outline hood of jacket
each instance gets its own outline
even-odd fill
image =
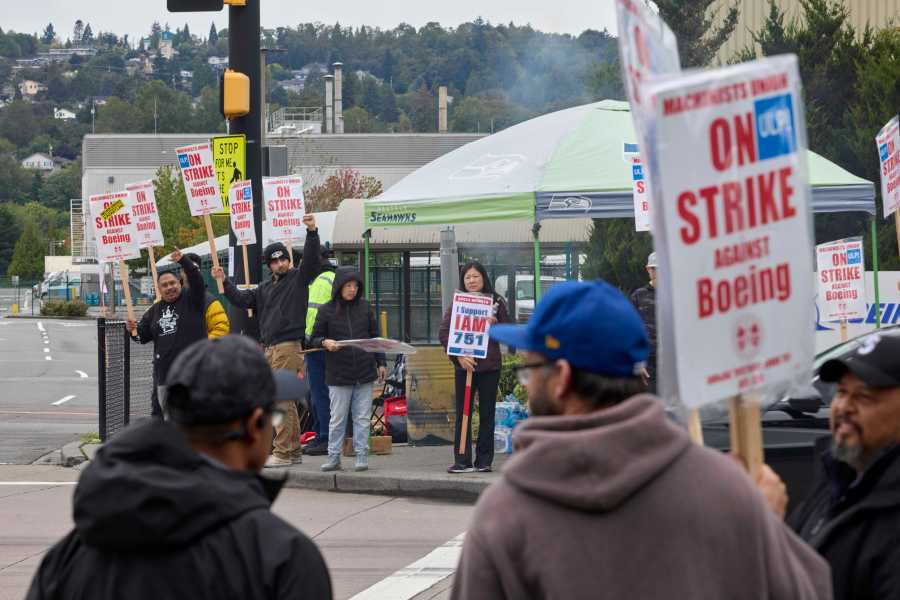
[[[687,434],[666,418],[660,400],[643,393],[613,407],[585,415],[530,417],[513,434],[514,453],[503,470],[505,480],[526,493],[578,510],[602,512],[613,510],[666,470],[691,444]]]
[[[351,281],[356,281],[359,286],[359,290],[353,302],[365,296],[364,287],[364,282],[360,273],[355,267],[338,267],[335,272],[335,277],[332,290],[332,299],[337,302],[344,302],[340,295],[341,288],[347,283]]]
[[[228,469],[214,464],[191,448],[185,436],[169,423],[155,422],[128,428],[103,447],[83,473],[74,494],[74,518],[76,531],[87,544],[104,549],[162,549],[184,546],[251,510],[268,509],[284,482],[264,479],[253,473]]]

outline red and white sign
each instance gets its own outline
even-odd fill
[[[475,358],[485,358],[488,352],[490,320],[494,315],[493,301],[490,296],[463,292],[455,292],[453,301],[447,350],[447,354],[451,356],[467,356]]]
[[[89,208],[97,246],[97,260],[102,263],[140,258],[141,254],[137,241],[138,235],[133,218],[129,209],[129,195],[127,191],[89,196]]]
[[[895,115],[882,129],[875,138],[879,156],[884,216],[886,218],[892,213],[900,209],[900,118]]]
[[[212,154],[211,146],[209,142],[175,149],[182,175],[184,187],[192,216],[202,216],[224,211],[223,204]]]
[[[270,225],[272,240],[287,243],[298,240],[303,236],[303,226],[302,219],[305,213],[305,204],[302,177],[296,176],[289,177],[262,177],[264,202],[266,207],[266,217]]]
[[[254,224],[253,209],[252,185],[250,180],[233,182],[229,191],[230,214],[231,226],[238,245],[251,245],[257,242]]]
[[[155,189],[152,181],[144,181],[127,185],[126,190],[129,195],[129,203],[138,235],[138,246],[142,248],[165,245],[155,198]]]
[[[624,157],[630,171],[633,184],[633,196],[635,227],[635,231],[651,231],[650,205],[650,197],[647,191],[646,180],[644,172],[644,166],[638,153],[626,153]]]
[[[662,395],[694,408],[743,393],[774,390],[808,378],[814,354],[813,324],[814,320],[812,246],[805,121],[796,56],[787,55],[671,78],[651,80],[647,88],[656,98],[652,146],[641,155],[657,178],[652,188],[655,243],[660,252],[659,287]]]
[[[864,318],[867,313],[863,243],[862,238],[853,238],[816,245],[818,291],[817,305],[819,312],[819,322],[860,318]]]

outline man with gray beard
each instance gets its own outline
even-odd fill
[[[819,373],[821,381],[837,384],[830,415],[832,437],[820,440],[818,480],[809,496],[789,517],[788,523],[831,564],[835,599],[855,600],[900,598],[900,329],[866,336],[849,356],[824,362]]]

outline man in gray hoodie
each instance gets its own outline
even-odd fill
[[[507,463],[502,478],[480,497],[466,538],[453,589],[453,599],[614,598],[717,600],[799,600],[832,598],[828,564],[784,525],[750,478],[732,458],[691,443],[688,434],[668,421],[658,400],[643,392],[640,375],[648,354],[648,339],[635,308],[618,290],[603,282],[567,282],[553,287],[540,302],[527,326],[497,325],[491,328],[491,339],[525,351],[525,362],[516,369],[520,382],[527,388],[532,416],[514,432],[515,453]]]

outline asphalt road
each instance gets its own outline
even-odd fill
[[[0,464],[29,464],[45,454],[79,438],[81,434],[98,431],[97,404],[97,372],[96,327],[94,322],[85,320],[18,319],[0,318]]]
[[[373,600],[415,600],[450,597],[447,587],[459,556],[460,542],[457,538],[468,527],[472,506],[437,501],[287,489],[282,492],[273,507],[274,512],[311,537],[322,551],[330,571],[336,599]],[[29,465],[25,466],[0,466],[0,585],[0,600],[17,600],[23,597],[45,551],[70,530],[73,485],[49,482],[75,482],[79,474],[78,470]],[[435,585],[430,592],[415,591],[415,584],[424,580]]]

